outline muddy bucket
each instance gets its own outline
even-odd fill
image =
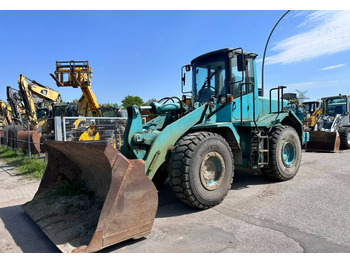
[[[315,131],[309,131],[310,137],[309,142],[307,142],[306,151],[333,152],[339,151],[340,144],[340,140],[338,132]]]
[[[106,247],[123,241],[132,238],[136,239],[147,235],[151,232],[158,205],[158,196],[155,186],[145,174],[144,160],[130,160],[126,158],[118,151],[109,145],[72,142],[63,142],[45,141],[44,145],[48,154],[48,164],[38,190],[31,201],[23,205],[24,210],[29,216],[62,252],[94,252]]]

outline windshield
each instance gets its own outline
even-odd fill
[[[98,109],[100,110],[102,116],[105,117],[115,117],[116,115],[115,111],[117,110],[115,108],[107,107],[103,107]]]
[[[305,108],[305,112],[312,114],[317,108],[318,108],[319,104],[318,102],[309,102],[311,103],[306,103],[304,104]]]
[[[332,97],[334,98],[329,98],[325,100],[326,106],[326,115],[329,115],[334,116],[337,114],[344,114],[346,110],[347,112],[347,108],[346,104],[347,100],[345,97]]]
[[[194,62],[193,67],[193,75],[192,79],[193,83],[193,89],[192,91],[195,98],[195,102],[209,102],[211,97],[218,97],[219,95],[227,93],[226,90],[228,85],[227,80],[226,66],[227,62],[226,55],[222,54],[223,55],[216,55],[205,57]]]
[[[49,115],[49,110],[46,108],[40,108],[38,109],[37,110],[37,118],[39,119],[43,117],[48,117]]]
[[[54,116],[61,116],[61,117],[65,116],[66,111],[67,109],[67,105],[64,105],[60,106],[55,106],[54,109]]]

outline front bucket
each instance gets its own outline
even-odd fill
[[[306,151],[333,152],[339,151],[340,144],[340,140],[338,132],[315,131],[309,131],[310,137],[309,142],[307,142]]]
[[[36,129],[29,132],[29,137],[30,147],[31,153],[36,154],[40,154],[40,147],[41,133],[37,130]],[[24,153],[28,152],[29,148],[28,139],[28,131],[24,130],[17,132],[18,146]]]
[[[158,197],[156,189],[152,181],[145,176],[144,160],[130,160],[126,158],[118,151],[109,145],[72,142],[63,142],[45,141],[44,145],[48,154],[48,164],[38,190],[33,199],[29,202],[23,205],[24,210],[30,217],[62,252],[94,252],[106,247],[131,238],[139,238],[149,234],[152,228],[158,204]]]

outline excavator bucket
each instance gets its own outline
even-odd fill
[[[36,129],[29,132],[30,147],[31,153],[36,154],[40,154],[41,151],[40,146],[41,133],[36,130]],[[23,152],[28,152],[29,149],[28,144],[28,131],[22,130],[17,133],[18,145],[18,147],[22,149]]]
[[[158,206],[158,198],[157,191],[153,183],[145,174],[144,161],[139,159],[133,160],[128,159],[110,145],[106,145],[90,143],[45,141],[44,146],[48,154],[48,164],[37,192],[32,200],[23,205],[24,210],[29,216],[62,252],[95,252],[109,246],[131,238],[136,239],[150,234]]]
[[[310,137],[309,141],[306,146],[306,151],[333,152],[339,151],[340,145],[340,140],[338,132],[317,131],[313,131],[309,132]]]

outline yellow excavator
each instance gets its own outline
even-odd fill
[[[22,74],[20,74],[18,80],[19,91],[25,112],[25,119],[29,122],[30,136],[30,140],[33,145],[33,150],[35,149],[34,153],[40,153],[40,141],[47,139],[48,136],[52,136],[53,126],[53,119],[49,119],[52,115],[52,111],[56,104],[61,102],[61,97],[60,93],[52,89],[26,77]],[[18,131],[18,139],[21,141],[26,141],[28,138],[28,130]],[[38,107],[39,104],[42,104],[41,101],[36,103],[34,102],[37,96],[40,99],[44,100],[44,106]],[[20,148],[25,149],[27,144],[23,142],[24,143],[20,143]],[[50,103],[48,104],[45,107],[45,103]]]
[[[3,101],[1,99],[0,101],[0,115],[2,119],[2,125],[10,125],[12,124],[12,120],[11,116],[12,112],[11,107]]]
[[[305,124],[308,130],[312,131],[314,128],[318,120],[322,115],[322,103],[319,101],[307,101],[305,102],[304,102],[300,105],[304,108],[305,118]]]
[[[11,107],[3,101],[1,99],[0,101],[0,109],[1,123],[0,134],[1,144],[4,144],[5,142],[4,138],[5,140],[4,128],[5,128],[13,123],[12,120],[11,116],[12,112]]]

